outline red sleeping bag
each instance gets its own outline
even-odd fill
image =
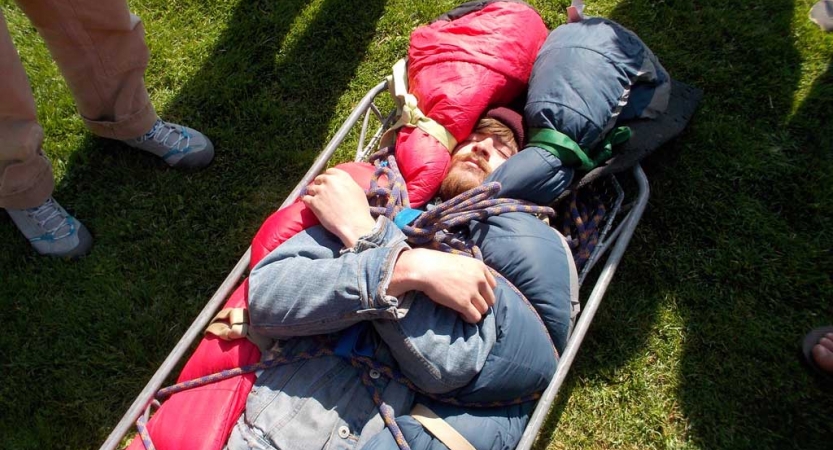
[[[157,450],[172,449],[221,449],[228,437],[234,424],[244,408],[246,398],[255,380],[255,373],[250,373],[176,393],[168,398],[154,414],[148,424],[148,431]],[[177,382],[192,380],[227,369],[244,366],[258,362],[261,356],[258,348],[245,338],[228,342],[210,334],[204,337],[178,377]],[[248,293],[248,281],[244,280],[223,308],[245,307]],[[145,450],[142,440],[137,435],[127,450]]]
[[[509,103],[525,89],[536,54],[546,38],[547,30],[539,15],[526,4],[506,1],[486,1],[463,5],[432,24],[419,28],[412,34],[409,55],[409,85],[423,112],[442,125],[460,142],[470,134],[479,118],[489,106]],[[255,380],[255,374],[245,374],[222,381],[180,392],[167,399],[149,421],[148,430],[157,449],[198,450],[217,450],[223,447],[234,424],[244,410],[247,395]],[[402,128],[397,139],[396,159],[408,186],[411,205],[416,208],[432,198],[446,174],[450,158],[449,151],[433,138],[418,129]],[[260,361],[260,350],[245,338],[227,342],[212,335],[203,339],[178,378],[178,383]],[[253,240],[250,269],[283,242],[302,230],[319,223],[314,215],[300,200],[268,217]],[[349,173],[366,190],[375,168],[365,163],[350,163],[337,166]],[[245,280],[232,295],[225,307],[248,307],[248,285]],[[145,449],[142,440],[137,438],[129,445],[128,450]]]
[[[179,392],[166,399],[148,423],[148,431],[157,450],[218,450],[223,447],[236,421],[243,412],[247,396],[255,381],[255,373],[250,373]],[[177,382],[192,380],[224,370],[240,367],[258,362],[261,356],[260,350],[246,338],[228,342],[210,334],[202,339],[195,352],[189,359],[179,376]],[[250,270],[271,251],[301,230],[319,224],[315,216],[300,200],[272,214],[263,224],[253,240],[250,266]],[[336,166],[349,173],[364,189],[368,189],[375,168],[367,163],[349,163]],[[248,280],[244,280],[233,293],[223,308],[248,307]],[[145,445],[137,436],[127,450],[145,450]]]
[[[494,1],[465,4],[428,25],[417,28],[411,35],[408,56],[408,80],[410,92],[416,97],[419,108],[427,116],[444,127],[459,142],[467,137],[488,107],[508,104],[524,92],[538,51],[546,39],[548,31],[540,16],[529,6],[520,2]],[[407,184],[411,207],[419,207],[432,198],[446,174],[450,160],[450,152],[440,142],[419,128],[402,127],[399,132],[396,143],[398,165],[406,180],[414,180]]]

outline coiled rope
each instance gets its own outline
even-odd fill
[[[568,200],[559,205],[558,222],[556,226],[567,239],[577,270],[581,271],[592,255],[599,242],[599,237],[603,221],[607,214],[606,200],[595,191],[589,189],[573,190]]]

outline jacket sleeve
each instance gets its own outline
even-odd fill
[[[354,249],[342,249],[340,240],[320,226],[313,227],[297,234],[266,256],[252,271],[249,282],[249,307],[252,332],[278,339],[336,332],[364,320],[371,321],[382,339],[388,346],[404,374],[425,392],[446,393],[466,385],[480,372],[495,341],[496,330],[494,318],[490,314],[478,324],[468,324],[455,311],[435,303],[422,292],[412,291],[398,298],[385,295],[398,255],[407,249],[404,234],[390,221],[380,216],[372,233],[361,238]]]
[[[400,231],[382,216],[370,234],[362,237],[354,249],[343,249],[340,240],[320,226],[312,227],[299,233],[274,250],[254,267],[249,279],[249,306],[251,327],[254,332],[276,339],[323,334],[344,329],[360,321],[383,318],[395,319],[405,314],[397,298],[385,294],[398,255],[408,248]]]
[[[374,328],[389,347],[403,374],[423,391],[435,394],[449,393],[468,385],[482,370],[495,344],[497,332],[494,314],[488,313],[476,324],[467,323],[456,311],[436,303],[422,292],[414,291],[403,296],[408,309],[408,314],[396,321],[377,320],[373,322]]]

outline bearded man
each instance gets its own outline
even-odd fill
[[[397,445],[377,406],[384,404],[412,449],[446,448],[434,430],[427,432],[418,418],[409,414],[416,406],[445,420],[452,431],[476,448],[514,447],[519,440],[535,402],[518,401],[543,390],[554,373],[567,334],[577,282],[569,249],[561,236],[533,216],[523,213],[506,214],[512,224],[521,224],[522,246],[515,248],[505,223],[484,221],[454,232],[478,237],[481,247],[494,239],[522,258],[540,259],[536,266],[546,266],[548,277],[539,277],[549,293],[540,305],[536,295],[524,297],[525,281],[516,288],[478,259],[422,248],[411,248],[399,228],[383,215],[373,219],[365,192],[346,172],[332,168],[314,179],[301,200],[315,213],[321,225],[304,230],[272,251],[253,270],[249,278],[250,331],[278,340],[269,357],[314,351],[325,336],[337,342],[335,354],[275,367],[260,374],[229,440],[228,448],[305,449],[344,448],[390,448]],[[524,136],[521,116],[508,108],[490,109],[471,135],[454,149],[449,171],[438,193],[444,201],[481,184],[494,170],[520,151]],[[352,365],[358,357],[371,359],[387,367],[398,369],[417,387],[416,391],[375,369]],[[470,405],[483,402],[501,406],[478,408]],[[437,400],[437,396],[455,399],[451,402]]]

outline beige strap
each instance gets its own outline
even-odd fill
[[[247,335],[248,327],[247,309],[243,308],[225,308],[217,313],[205,331],[205,333],[209,333],[219,337],[225,340],[231,340],[243,338]]]
[[[228,308],[220,310],[205,330],[206,334],[210,333],[219,338],[228,341],[245,338],[258,347],[264,353],[272,347],[272,340],[266,337],[249,331],[249,311],[245,308]]]
[[[272,340],[266,337],[252,333],[248,328],[248,309],[242,308],[225,308],[217,313],[205,331],[206,334],[212,334],[224,340],[230,341],[237,339],[246,338],[257,346],[262,352],[266,352],[271,346]]]
[[[475,447],[470,444],[464,437],[444,420],[435,414],[432,410],[421,404],[416,404],[411,413],[411,414],[422,426],[451,450],[475,450]]]
[[[408,91],[407,60],[402,59],[393,65],[393,74],[387,78],[389,90],[397,106],[398,121],[389,128],[381,138],[380,147],[389,146],[395,144],[395,131],[404,126],[416,127],[438,140],[450,153],[457,146],[456,138],[441,125],[427,116],[419,109],[416,97]]]

